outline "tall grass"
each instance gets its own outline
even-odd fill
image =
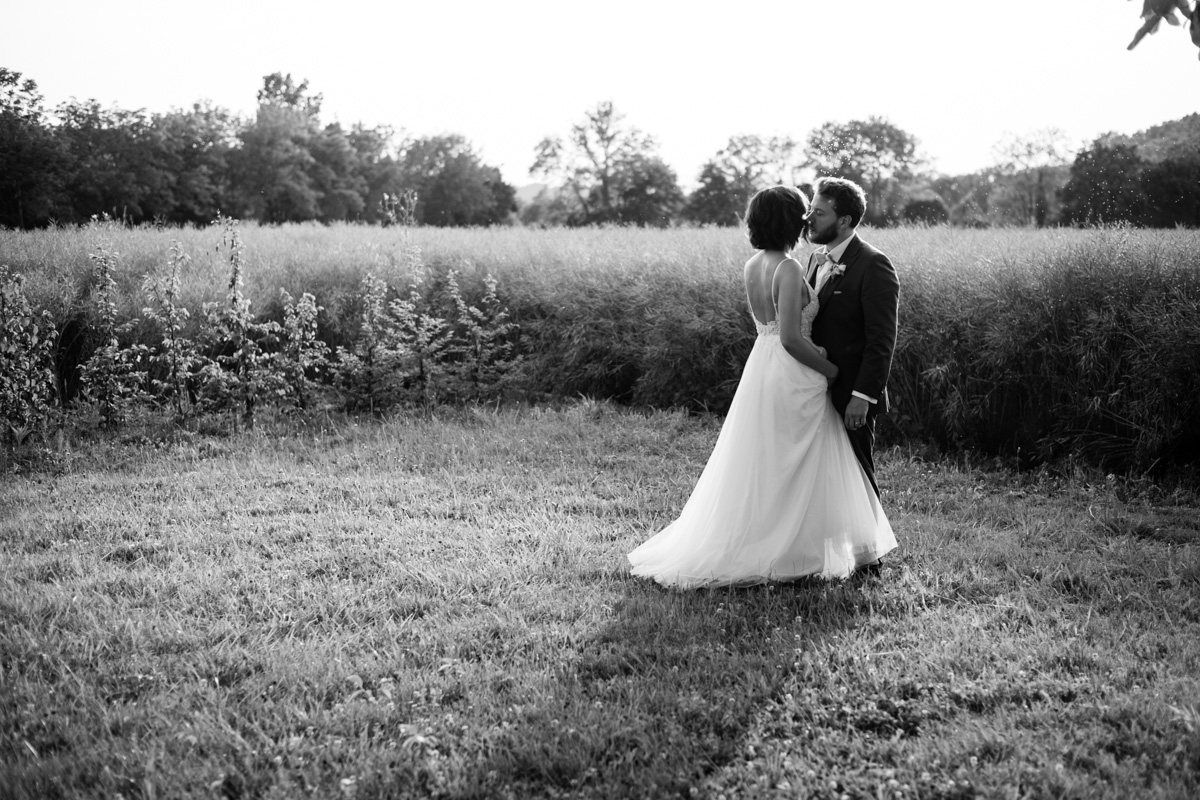
[[[1033,463],[1075,457],[1122,470],[1190,460],[1200,449],[1200,397],[1194,365],[1200,362],[1200,231],[901,228],[862,232],[896,262],[902,284],[900,330],[891,383],[896,409],[880,429],[885,441],[927,441],[950,450],[972,449]],[[727,229],[421,229],[251,225],[242,229],[249,264],[245,293],[266,316],[280,320],[279,288],[296,296],[309,291],[326,310],[319,320],[321,337],[332,347],[351,347],[361,315],[360,279],[369,272],[400,287],[410,280],[414,244],[436,288],[455,270],[468,298],[482,297],[488,274],[498,281],[499,300],[519,329],[524,373],[509,386],[525,398],[593,396],[639,405],[722,412],[728,405],[754,335],[740,282],[740,265],[751,252],[741,232]],[[90,248],[87,231],[49,230],[24,233],[0,232],[0,259],[24,274],[33,302],[65,321],[80,303]],[[212,231],[135,229],[119,234],[126,277],[118,284],[133,315],[143,275],[166,264],[171,239],[180,238],[192,258],[180,292],[189,308],[218,298],[224,278]]]
[[[901,429],[953,446],[1020,455],[1033,462],[1069,456],[1115,467],[1152,467],[1157,460],[1188,461],[1200,454],[1200,383],[1195,366],[1200,363],[1200,232],[1109,230],[1065,236],[1044,254],[1012,255],[977,263],[974,269],[920,268],[912,270],[903,288],[902,328],[893,375]]]

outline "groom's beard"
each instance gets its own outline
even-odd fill
[[[807,238],[810,243],[819,245],[823,245],[827,244],[835,239],[837,234],[836,226],[830,226],[820,230],[810,226]]]

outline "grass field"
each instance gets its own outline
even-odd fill
[[[57,468],[0,482],[0,797],[250,798],[523,797],[1184,798],[1200,794],[1200,498],[1196,493],[1081,472],[1014,474],[894,449],[880,455],[883,498],[901,545],[878,578],[679,593],[628,576],[624,555],[678,513],[715,439],[718,420],[669,412],[636,413],[585,400],[559,409],[466,410],[365,424],[265,421],[257,433],[220,438],[179,428],[129,427],[122,438],[59,442]]]

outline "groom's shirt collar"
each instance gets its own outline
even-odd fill
[[[834,262],[843,263],[843,255],[848,247],[858,234],[853,234],[840,244],[833,248],[832,250],[826,249],[827,254]]]

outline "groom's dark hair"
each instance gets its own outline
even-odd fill
[[[806,219],[809,203],[804,194],[794,187],[780,185],[761,190],[749,200],[744,219],[748,231],[750,243],[755,249],[788,251],[794,248],[807,229]]]
[[[865,214],[866,206],[866,196],[864,191],[859,185],[852,181],[839,178],[824,177],[817,180],[814,189],[814,196],[821,195],[829,200],[838,216],[851,216],[851,228],[857,227]]]

